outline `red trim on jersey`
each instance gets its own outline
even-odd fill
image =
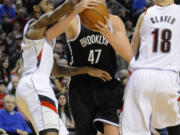
[[[42,50],[41,50],[37,58],[38,62],[40,62],[42,54]]]
[[[178,99],[178,102],[180,102],[180,96]]]
[[[163,41],[163,34],[165,30],[162,31],[162,33],[161,33],[161,41]],[[163,52],[163,48],[162,48],[163,47],[163,42],[161,42],[161,52]],[[164,49],[166,49],[165,47]],[[165,46],[166,47],[166,46]]]
[[[159,4],[158,4],[154,4],[161,7],[163,6]]]
[[[52,110],[56,113],[57,113],[57,110],[55,106],[49,102],[47,101],[41,101],[41,105],[47,107]]]
[[[123,111],[123,105],[120,109],[121,114]]]
[[[149,9],[148,7],[145,11],[145,14],[144,15],[148,14],[147,13],[148,8]]]

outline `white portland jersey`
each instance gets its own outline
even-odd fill
[[[156,5],[148,9],[145,14],[141,25],[140,32],[141,41],[140,42],[139,55],[138,59],[134,62],[131,63],[131,68],[135,69],[142,68],[150,68],[164,70],[171,70],[179,72],[180,70],[180,6],[176,5],[177,4],[173,4],[165,7],[163,7]]]
[[[32,79],[35,85],[35,87],[38,86],[42,87],[44,85],[40,85],[43,83],[44,84],[48,84],[49,86],[49,79],[53,64],[53,49],[55,44],[55,40],[48,42],[47,41],[45,38],[45,37],[41,39],[37,40],[33,40],[27,39],[26,35],[29,25],[33,20],[32,18],[26,25],[24,31],[24,36],[23,41],[21,45],[23,51],[22,55],[23,59],[23,72],[22,76],[32,75]]]

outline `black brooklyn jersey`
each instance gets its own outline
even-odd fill
[[[116,72],[116,54],[113,48],[112,47],[102,34],[87,29],[82,25],[78,25],[80,26],[79,30],[79,34],[75,40],[69,40],[68,42],[70,49],[71,55],[72,55],[70,64],[73,66],[86,66],[95,67],[107,71],[113,78]]]

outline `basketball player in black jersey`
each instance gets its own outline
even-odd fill
[[[70,105],[75,122],[76,127],[78,135],[96,135],[98,130],[107,135],[119,135],[119,129],[118,131],[119,123],[119,119],[117,113],[117,109],[120,108],[120,99],[122,99],[122,96],[120,92],[121,84],[115,77],[116,69],[116,51],[129,63],[133,55],[129,42],[126,36],[125,28],[123,23],[119,17],[112,15],[110,15],[109,25],[103,25],[100,23],[96,26],[99,28],[98,32],[91,30],[86,29],[81,23],[79,16],[78,15],[73,18],[71,22],[67,25],[65,29],[65,33],[67,37],[70,50],[72,57],[72,61],[69,63],[73,66],[87,66],[94,67],[105,70],[111,75],[112,79],[111,81],[104,82],[99,79],[85,75],[78,75],[71,78],[69,89],[69,95]],[[104,33],[105,30],[107,34]]]

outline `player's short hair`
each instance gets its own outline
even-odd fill
[[[34,5],[38,5],[41,1],[42,0],[26,0],[25,4],[28,14],[32,14],[31,15],[33,14],[33,9]]]

